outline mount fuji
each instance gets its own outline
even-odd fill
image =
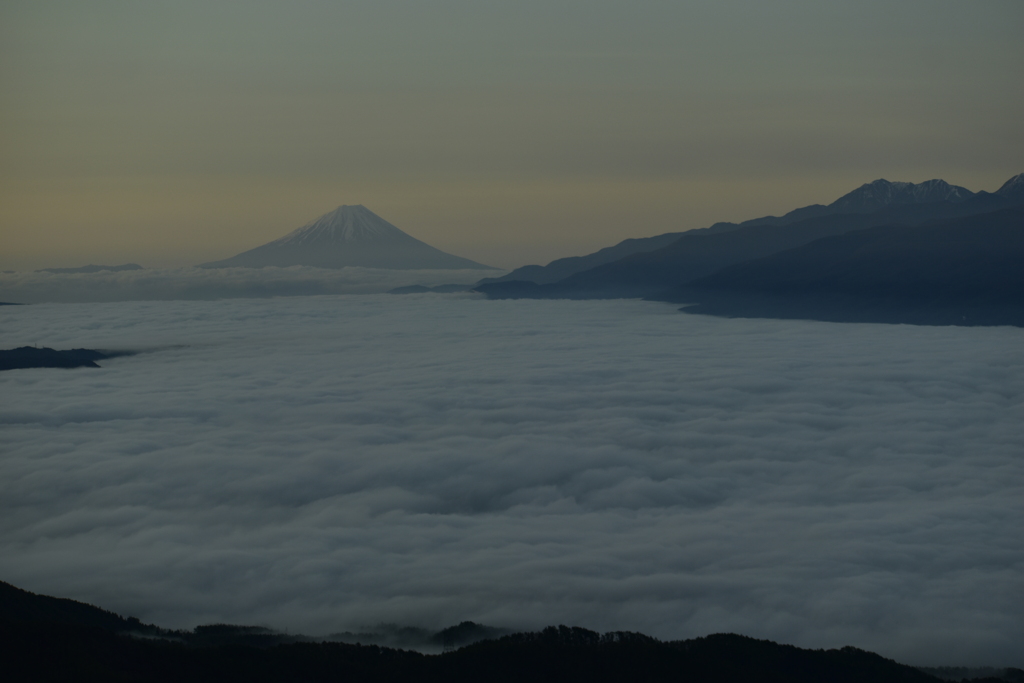
[[[247,267],[258,268],[269,266],[285,267],[299,265],[334,269],[349,266],[388,269],[493,269],[476,262],[446,253],[412,237],[374,213],[362,205],[343,205],[278,239],[227,259],[201,264],[201,268]]]

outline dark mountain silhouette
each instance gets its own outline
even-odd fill
[[[975,194],[965,188],[951,185],[942,180],[932,180],[917,184],[902,182],[892,182],[880,179],[863,185],[826,206],[817,204],[793,210],[780,217],[767,216],[738,223],[720,222],[709,227],[683,232],[674,232],[646,238],[628,239],[589,255],[559,259],[545,266],[531,265],[520,267],[502,277],[479,280],[478,285],[500,282],[521,281],[539,284],[550,284],[604,264],[613,262],[634,254],[654,251],[672,243],[684,235],[722,233],[755,226],[779,226],[831,215],[849,213],[870,213],[894,205],[918,204],[942,201],[957,202],[971,198]]]
[[[44,347],[40,348],[27,346],[8,350],[0,350],[0,371],[5,370],[33,368],[72,368],[83,367],[100,368],[96,361],[121,356],[134,355],[133,351],[99,351],[81,348],[60,351]]]
[[[492,282],[478,285],[476,289],[493,298],[600,298],[653,297],[729,266],[794,248],[821,238],[882,225],[914,226],[932,221],[980,214],[1024,203],[1011,183],[1005,192],[972,194],[968,191],[939,181],[917,184],[876,181],[860,187],[827,207],[806,207],[786,215],[802,218],[777,220],[759,219],[755,222],[726,229],[691,231],[684,233],[668,245],[649,252],[639,253],[577,273],[554,283],[542,284],[520,281]],[[917,202],[937,196],[951,197],[935,201]],[[880,202],[884,208],[869,211]],[[841,209],[846,213],[829,213]]]
[[[938,679],[914,668],[856,648],[809,650],[733,634],[718,634],[689,640],[664,642],[638,633],[618,632],[602,634],[576,627],[549,627],[540,632],[509,634],[458,647],[460,640],[478,637],[485,628],[467,621],[437,634],[452,649],[438,656],[368,645],[278,639],[268,629],[218,624],[195,628],[193,632],[167,631],[78,602],[36,595],[0,582],[0,657],[5,681],[240,681],[352,681],[391,682],[536,681],[547,682],[659,681],[809,683],[832,681],[839,683],[935,683]]]
[[[128,620],[112,612],[84,603],[64,598],[59,598],[36,594],[18,588],[0,580],[0,619],[12,622],[58,623],[72,625],[97,627],[115,632],[130,631],[139,620]]]
[[[645,238],[631,238],[588,255],[558,259],[545,266],[533,265],[522,266],[499,278],[483,278],[477,285],[500,282],[523,281],[538,284],[550,284],[578,273],[640,253],[650,252],[673,243],[684,235],[730,232],[744,227],[783,225],[833,213],[829,207],[822,205],[812,205],[791,211],[781,217],[767,216],[748,220],[740,223],[718,222],[709,227],[663,234]]]
[[[487,269],[491,268],[469,260],[448,254],[412,237],[361,205],[343,205],[281,238],[224,260],[202,264],[201,268],[244,267],[259,268],[269,266],[283,267],[300,265],[327,268],[340,268],[350,266],[392,269]]]
[[[145,269],[141,266],[133,263],[129,263],[115,266],[99,265],[88,265],[80,267],[66,268],[50,268],[38,270],[34,272],[43,272],[67,274],[84,273],[94,273],[104,271],[112,271],[114,272],[140,270]]]
[[[627,239],[611,247],[607,247],[588,255],[558,259],[545,266],[533,265],[522,266],[504,276],[496,278],[486,278],[479,281],[478,285],[498,282],[519,281],[526,281],[538,284],[546,284],[555,282],[582,271],[623,258],[632,254],[650,251],[672,243],[684,233],[676,232],[645,238]]]
[[[882,226],[824,238],[799,247],[729,267],[658,297],[666,300],[695,303],[687,312],[746,317],[799,318],[840,321],[973,325],[1024,325],[1024,208],[1015,208],[919,226]]]

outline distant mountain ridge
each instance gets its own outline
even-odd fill
[[[916,184],[907,182],[893,182],[880,179],[865,184],[827,206],[837,213],[864,213],[876,211],[888,206],[904,204],[920,204],[940,201],[961,202],[976,194],[962,187],[948,184],[945,180],[935,179]]]
[[[576,257],[567,257],[553,261],[546,266],[529,265],[518,268],[504,276],[496,278],[485,278],[477,283],[482,284],[520,280],[541,284],[553,283],[579,272],[621,259],[632,254],[654,250],[672,243],[685,233],[679,232],[644,238],[633,238],[625,240],[611,247],[607,247],[588,255]]]
[[[670,233],[644,238],[631,238],[588,255],[558,259],[545,266],[531,265],[520,267],[502,277],[482,279],[478,284],[483,285],[498,282],[523,281],[539,284],[551,284],[581,272],[639,253],[650,252],[668,245],[686,234],[700,234],[730,232],[743,228],[758,226],[778,226],[830,215],[852,213],[861,214],[874,212],[892,206],[919,204],[942,201],[949,202],[962,202],[976,195],[971,190],[936,179],[916,184],[879,179],[861,186],[827,205],[815,204],[799,208],[780,216],[766,216],[737,223],[719,222],[709,227]],[[1023,174],[1014,178],[1024,178]],[[1019,184],[1024,187],[1024,179]]]
[[[390,269],[474,269],[487,270],[492,268],[467,259],[446,253],[414,238],[361,205],[343,205],[280,238],[227,259],[201,264],[202,268],[244,267],[259,268],[270,266],[284,267],[300,265],[327,268],[339,268],[351,266]]]
[[[632,254],[570,275],[554,283],[514,281],[477,284],[476,290],[491,298],[576,299],[644,298],[694,304],[685,311],[718,315],[817,319],[821,321],[896,323],[923,325],[1024,325],[1024,173],[1009,179],[993,193],[975,193],[939,180],[915,184],[880,180],[864,184],[827,207],[816,205],[788,213],[781,219],[768,218],[703,230],[690,230],[660,249]]]
[[[1012,201],[1024,201],[1024,172],[1007,180],[996,192],[996,194]]]
[[[820,239],[799,247],[721,269],[708,277],[699,278],[658,298],[695,305],[685,311],[735,317],[802,318],[843,322],[882,322],[932,324],[1024,326],[1024,208],[1019,207],[916,226],[880,226]]]

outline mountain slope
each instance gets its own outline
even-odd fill
[[[695,303],[687,312],[746,317],[801,318],[836,321],[899,322],[921,324],[996,325],[1024,325],[1024,208],[1015,208],[919,226],[882,226],[824,238],[799,247],[723,269],[713,275],[695,280],[661,298],[673,301]]]
[[[709,227],[683,232],[673,232],[646,238],[628,239],[615,245],[584,256],[558,259],[545,266],[531,265],[520,267],[500,278],[486,278],[476,284],[481,285],[497,282],[524,281],[539,284],[551,284],[581,272],[639,253],[650,252],[668,245],[684,235],[722,233],[755,226],[780,226],[831,215],[872,213],[890,206],[947,201],[953,203],[967,200],[975,194],[965,188],[951,185],[942,180],[935,179],[916,184],[905,182],[892,182],[881,179],[863,185],[828,205],[815,204],[793,210],[781,216],[767,216],[738,223],[720,222]]]
[[[1024,172],[1009,179],[994,193],[1012,202],[1020,202],[1024,203]]]
[[[244,267],[259,268],[269,266],[285,267],[299,265],[326,268],[340,268],[348,266],[391,269],[490,269],[490,267],[439,250],[407,234],[361,205],[343,205],[276,240],[224,260],[201,264],[201,268]]]
[[[509,282],[478,285],[477,289],[492,298],[604,298],[649,297],[738,263],[763,257],[825,237],[882,225],[919,225],[927,222],[989,212],[1024,202],[1010,192],[1003,194],[982,192],[964,197],[965,190],[937,181],[915,185],[877,181],[866,185],[825,207],[815,209],[810,217],[793,222],[771,223],[760,222],[720,231],[707,230],[686,232],[667,246],[648,252],[636,254],[573,275],[558,282],[545,285]],[[868,213],[859,209],[871,206],[881,193],[891,202],[880,209]],[[937,195],[950,196],[954,198],[918,204],[914,197],[930,198]],[[849,207],[849,213],[820,213],[833,206]]]
[[[579,272],[612,262],[633,254],[651,251],[670,244],[685,233],[676,232],[645,238],[634,238],[625,240],[613,246],[604,248],[588,255],[558,259],[545,266],[533,265],[522,266],[499,278],[487,278],[480,280],[477,284],[514,281],[527,281],[539,284],[553,283]]]
[[[738,223],[718,222],[709,227],[663,234],[645,238],[631,238],[588,255],[558,259],[545,266],[533,265],[522,266],[499,278],[486,278],[479,281],[478,285],[500,282],[523,281],[538,284],[552,284],[578,273],[640,253],[647,253],[671,244],[684,235],[730,232],[741,228],[763,225],[783,225],[831,213],[828,207],[816,204],[794,210],[780,217],[766,216]]]

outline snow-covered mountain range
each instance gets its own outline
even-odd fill
[[[916,204],[941,201],[960,202],[972,197],[975,193],[963,187],[952,185],[941,179],[934,179],[915,184],[910,182],[896,182],[880,179],[863,185],[828,205],[835,212],[851,213],[872,212],[887,206],[905,204]]]

